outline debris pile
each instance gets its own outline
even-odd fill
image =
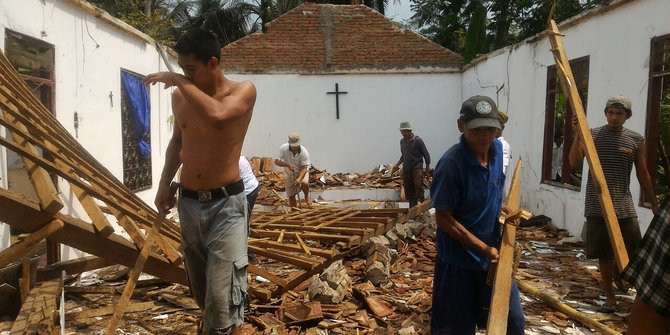
[[[383,188],[391,188],[396,189],[401,187],[402,183],[402,168],[395,173],[391,174],[392,165],[379,165],[369,172],[365,173],[340,173],[332,174],[325,170],[321,170],[313,166],[309,170],[309,179],[310,187],[337,187],[341,186],[352,187]],[[284,177],[281,169],[275,169],[273,158],[265,157],[253,157],[250,161],[253,171],[264,188],[279,191],[284,191]],[[430,185],[431,176],[427,175],[424,179],[424,186],[429,187]]]

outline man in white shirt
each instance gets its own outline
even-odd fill
[[[247,224],[249,225],[250,220],[252,212],[254,206],[259,192],[261,187],[256,177],[253,172],[250,164],[248,160],[244,156],[240,156],[239,162],[240,176],[242,178],[244,185],[244,192],[246,196],[248,205],[247,216]]]
[[[503,111],[499,110],[501,121],[501,128],[502,129],[498,130],[497,138],[502,144],[502,153],[503,159],[502,164],[503,174],[505,174],[506,178],[505,184],[503,190],[503,197],[506,198],[511,184],[511,176],[507,174],[507,169],[510,163],[512,154],[511,149],[511,145],[506,141],[502,135],[505,125],[509,118],[507,114]]]
[[[284,167],[285,185],[286,192],[291,208],[297,208],[296,196],[301,190],[304,194],[305,202],[307,206],[311,206],[312,202],[309,196],[309,169],[311,165],[308,151],[300,143],[300,138],[299,134],[295,132],[290,132],[288,138],[288,142],[279,147],[279,155],[275,160],[276,166]]]

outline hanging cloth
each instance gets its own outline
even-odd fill
[[[149,157],[151,150],[150,144],[144,140],[149,129],[150,121],[150,100],[147,87],[142,82],[140,77],[130,73],[122,71],[121,73],[123,85],[125,89],[127,99],[127,103],[131,126],[138,140],[138,146],[139,152],[142,157]]]

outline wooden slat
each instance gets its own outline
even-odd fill
[[[319,239],[326,240],[346,242],[350,245],[354,245],[360,241],[360,236],[346,236],[333,234],[311,233],[305,233],[301,235],[303,238],[319,240]],[[260,237],[265,237],[276,238],[280,236],[280,232],[276,231],[267,231],[252,229],[252,235]]]
[[[488,321],[487,326],[487,334],[494,335],[501,334],[505,334],[507,330],[507,322],[509,311],[509,303],[511,290],[513,279],[513,263],[516,228],[515,224],[505,224],[504,227],[497,268],[494,281]],[[519,178],[522,165],[520,157],[514,171],[506,205],[512,214],[520,209],[521,197],[521,186]]]
[[[266,240],[260,240],[256,241],[250,241],[249,245],[260,247],[270,250],[275,249],[296,252],[301,252],[302,248],[296,245],[292,244],[284,244]],[[338,251],[334,250],[328,250],[309,247],[308,248],[312,254],[326,258],[332,257],[339,253]]]
[[[251,264],[248,267],[248,271],[251,273],[261,276],[266,279],[276,284],[281,287],[285,287],[289,284],[288,283],[287,281],[272,273],[258,266]]]
[[[40,242],[65,226],[62,220],[54,220],[20,241],[1,251],[0,252],[0,269],[15,261],[29,252]]]
[[[570,105],[578,120],[578,132],[577,136],[581,137],[582,148],[585,153],[596,191],[599,192],[599,200],[606,223],[608,232],[613,249],[615,260],[619,271],[623,271],[629,261],[610,194],[585,114],[582,102],[578,92],[566,52],[562,42],[558,28],[554,20],[549,20],[550,29],[548,36],[557,67],[557,73],[564,93],[565,93]]]
[[[22,157],[24,167],[29,176],[41,204],[42,209],[46,212],[52,214],[57,212],[64,206],[52,181],[47,171],[41,168],[29,159]],[[36,148],[23,137],[14,132],[10,132],[16,143],[32,153],[38,155]],[[4,112],[4,118],[8,123],[12,123],[18,128],[27,131],[24,125],[16,122],[16,119],[9,113]]]
[[[113,264],[110,260],[95,256],[83,256],[85,257],[77,258],[72,260],[55,263],[42,268],[37,268],[36,281],[45,281],[60,278],[64,270],[68,274],[75,274],[102,268]]]
[[[80,202],[82,206],[91,220],[98,233],[103,236],[107,236],[113,233],[114,229],[106,218],[104,214],[96,203],[94,199],[86,193],[87,192],[75,185],[71,185],[72,190]]]
[[[129,274],[129,278],[119,299],[116,304],[113,315],[106,329],[106,335],[112,335],[116,334],[117,327],[123,316],[130,301],[138,279],[149,257],[151,249],[157,236],[160,234],[160,228],[164,220],[163,216],[159,215],[154,223],[154,227],[150,232],[138,256],[134,266]]]
[[[312,269],[317,266],[320,262],[313,258],[309,258],[291,254],[286,252],[275,250],[271,251],[252,246],[249,246],[249,251],[255,254],[263,256],[272,259],[277,260],[300,267],[304,269]]]

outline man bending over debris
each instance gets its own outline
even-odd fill
[[[629,317],[627,335],[663,335],[670,334],[670,243],[668,239],[670,235],[670,194],[668,194],[663,204],[652,221],[636,252],[623,272],[622,277],[633,285],[637,290],[637,296],[635,300]]]
[[[185,75],[168,72],[150,74],[145,79],[145,83],[164,83],[164,88],[177,87],[172,96],[172,107],[175,119],[173,135],[167,147],[166,159],[155,201],[156,208],[166,208],[171,206],[168,196],[168,186],[182,163],[179,210],[184,257],[192,294],[202,311],[202,334],[235,334],[238,326],[242,324],[247,290],[247,224],[246,219],[247,203],[239,169],[240,154],[246,132],[251,119],[256,96],[255,86],[250,82],[235,82],[225,78],[219,67],[221,48],[215,35],[202,29],[193,29],[184,34],[173,48],[178,54],[178,62]]]
[[[311,164],[309,154],[305,147],[300,144],[300,138],[299,134],[295,132],[290,132],[288,138],[288,142],[280,146],[278,156],[275,160],[276,166],[284,167],[285,185],[286,193],[289,200],[289,204],[291,208],[297,208],[298,204],[296,198],[302,189],[304,196],[305,202],[308,207],[312,205],[312,201],[309,197],[309,169]]]
[[[459,143],[452,146],[442,157],[436,166],[431,191],[432,204],[436,210],[437,234],[436,240],[437,248],[433,287],[431,326],[431,334],[475,334],[477,325],[484,329],[487,321],[493,287],[487,284],[487,273],[492,261],[498,259],[501,231],[498,219],[502,206],[502,195],[505,179],[502,168],[502,143],[494,139],[497,132],[501,127],[500,116],[494,101],[487,96],[474,96],[463,102],[457,126],[462,133]],[[517,285],[513,283],[511,290],[507,334],[524,334],[524,318]]]
[[[604,112],[607,122],[604,126],[591,129],[591,133],[600,161],[628,254],[634,251],[641,239],[641,235],[634,202],[629,187],[633,163],[635,165],[636,175],[646,200],[651,202],[652,212],[656,212],[658,206],[646,164],[644,139],[640,134],[624,127],[624,123],[632,116],[631,103],[627,97],[615,96],[607,100]],[[586,244],[585,251],[588,259],[599,259],[599,268],[602,278],[602,284],[606,297],[606,301],[599,311],[606,313],[612,313],[616,311],[617,302],[612,288],[613,276],[617,274],[614,268],[613,252],[606,225],[592,177],[589,173],[586,190],[584,215],[586,219],[582,235]],[[582,164],[584,153],[581,148],[582,137],[577,135],[570,149],[569,158],[571,167],[575,168]],[[573,127],[577,128],[577,119],[573,118]]]

